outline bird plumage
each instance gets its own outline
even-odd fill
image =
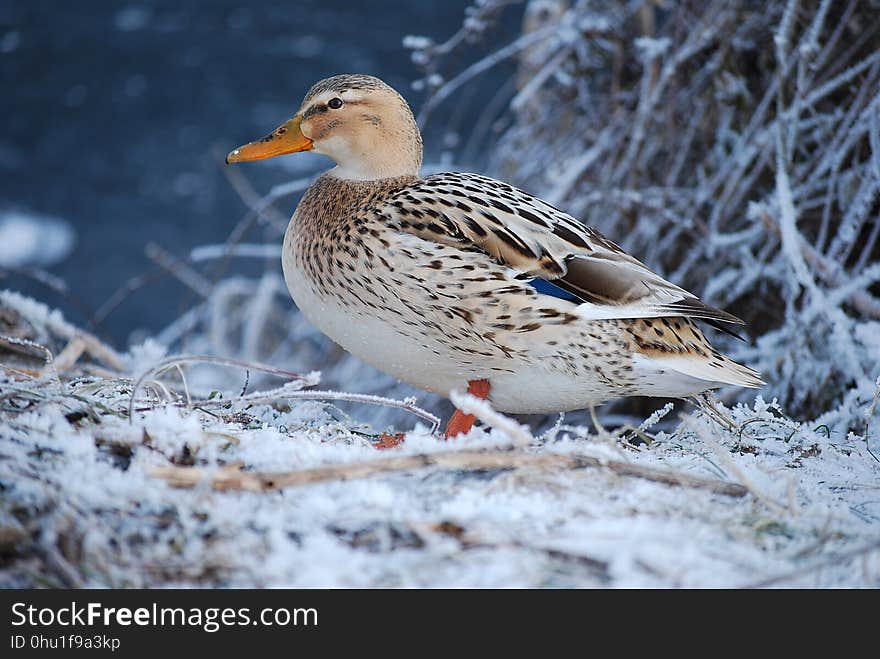
[[[490,401],[501,411],[526,413],[571,410],[626,395],[687,396],[726,384],[753,387],[763,384],[758,374],[720,354],[709,343],[694,321],[742,324],[738,318],[701,302],[695,295],[665,280],[598,232],[551,205],[508,184],[478,174],[446,173],[420,178],[421,139],[413,122],[399,120],[401,97],[375,77],[342,77],[319,82],[308,94],[294,124],[303,126],[294,150],[313,149],[337,159],[337,168],[319,177],[302,198],[285,236],[282,261],[286,282],[299,308],[319,329],[355,355],[410,384],[444,395],[468,382],[488,381]],[[352,145],[381,144],[382,155],[358,156]],[[397,147],[401,156],[396,167],[386,163]],[[235,159],[249,159],[247,146],[233,152]]]

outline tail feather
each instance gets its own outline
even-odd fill
[[[671,317],[630,321],[627,330],[633,339],[635,352],[634,366],[651,390],[668,390],[676,392],[665,395],[689,395],[724,385],[733,385],[754,388],[764,385],[759,373],[728,358],[712,346],[693,321],[686,318]]]
[[[713,362],[687,355],[676,355],[672,356],[652,356],[647,358],[652,366],[656,369],[667,369],[707,383],[706,389],[713,386],[732,385],[753,388],[758,388],[765,384],[759,373],[726,357]]]

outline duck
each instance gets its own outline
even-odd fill
[[[310,322],[349,353],[413,387],[448,397],[451,391],[465,389],[504,414],[555,413],[584,409],[614,398],[632,396],[691,398],[724,386],[761,387],[761,374],[728,358],[709,343],[698,322],[724,329],[745,323],[736,316],[702,302],[696,295],[664,279],[595,229],[545,201],[503,181],[475,173],[451,172],[420,176],[424,146],[419,128],[405,97],[376,76],[343,73],[313,84],[294,116],[266,136],[230,151],[226,164],[254,161],[305,151],[326,155],[336,164],[307,188],[294,212],[283,239],[282,270],[293,301]],[[471,431],[475,418],[456,409],[443,432],[446,439]]]

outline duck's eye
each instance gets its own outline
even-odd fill
[[[337,97],[333,97],[335,98],[330,99],[327,104],[329,108],[334,109],[338,109],[342,107],[343,103],[342,99]]]

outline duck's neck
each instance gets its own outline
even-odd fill
[[[413,170],[412,166],[403,166],[397,163],[383,162],[377,166],[361,163],[354,165],[338,165],[325,173],[327,175],[341,181],[360,182],[379,182],[389,179],[395,179],[405,177],[418,177],[418,169]]]
[[[377,181],[407,177],[418,177],[421,164],[421,147],[417,150],[402,149],[391,145],[382,143],[373,145],[368,153],[361,153],[355,158],[347,158],[337,162],[337,166],[326,173],[337,179],[345,181]]]
[[[326,232],[336,226],[350,224],[352,220],[363,215],[364,209],[375,205],[394,192],[418,180],[417,176],[408,175],[375,179],[344,179],[337,177],[334,169],[320,176],[310,187],[303,196],[296,210],[291,225],[298,225],[298,231],[315,236],[323,237]]]

